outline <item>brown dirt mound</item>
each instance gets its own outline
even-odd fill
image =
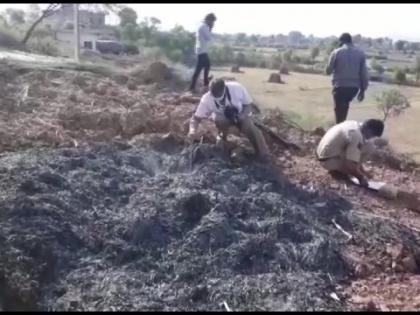
[[[231,72],[234,73],[238,73],[242,72],[240,71],[240,67],[239,65],[235,65],[231,67]]]
[[[271,73],[269,78],[268,81],[268,82],[273,83],[280,83],[278,84],[284,83],[281,79],[281,75],[278,73]]]
[[[171,70],[165,63],[161,62],[154,62],[149,65],[145,67],[141,66],[133,70],[130,74],[136,83],[141,84],[162,83],[171,79],[172,78],[172,74]]]

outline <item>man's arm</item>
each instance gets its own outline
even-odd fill
[[[193,135],[195,134],[202,119],[206,118],[211,115],[211,110],[207,99],[205,99],[205,96],[203,96],[195,112],[192,116],[190,120],[189,131],[189,135]]]
[[[327,75],[328,75],[332,74],[335,66],[336,54],[336,53],[334,50],[330,55],[325,71]]]
[[[362,170],[363,167],[361,161],[361,150],[362,146],[363,138],[361,134],[355,131],[350,131],[348,135],[348,144],[346,149],[345,156],[344,171],[349,174],[355,176],[359,181],[362,186],[367,186],[367,181],[364,174]]]
[[[360,88],[363,92],[367,89],[368,85],[369,78],[366,63],[366,58],[364,53],[362,53],[362,58],[360,66]]]
[[[242,110],[240,114],[239,115],[240,119],[250,116],[250,115],[252,111],[252,107],[256,105],[253,104],[253,99],[245,88],[246,87],[242,87],[241,100],[242,106]]]
[[[202,118],[198,117],[194,114],[191,118],[190,121],[189,130],[189,134],[195,134],[201,121],[202,121]]]

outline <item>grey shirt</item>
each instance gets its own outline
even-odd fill
[[[344,44],[343,46],[333,51],[330,56],[326,69],[326,75],[333,74],[332,81],[334,87],[356,87],[363,90],[366,90],[368,86],[368,74],[366,64],[366,58],[364,52],[350,44]]]
[[[207,53],[207,47],[208,43],[211,39],[211,31],[208,25],[204,22],[203,22],[198,29],[196,33],[196,45],[195,50],[197,55],[205,53]]]

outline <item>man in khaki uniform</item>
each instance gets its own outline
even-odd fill
[[[251,108],[253,101],[247,90],[239,82],[225,82],[221,79],[215,79],[210,84],[210,91],[203,95],[197,108],[190,121],[190,125],[188,137],[193,140],[197,135],[196,131],[201,120],[212,117],[218,130],[218,134],[217,138],[218,144],[223,144],[226,140],[230,127],[237,127],[241,132],[247,136],[258,156],[262,162],[269,162],[269,151],[263,134],[253,122],[251,118]]]
[[[376,137],[381,137],[384,129],[384,125],[382,121],[374,119],[370,119],[362,123],[355,121],[346,121],[336,125],[329,129],[320,142],[317,148],[316,153],[318,159],[323,167],[333,175],[338,174],[347,176],[351,175],[357,178],[362,186],[367,187],[367,182],[368,174],[364,171],[361,157],[367,140]]]

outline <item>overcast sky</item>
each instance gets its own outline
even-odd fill
[[[159,18],[162,22],[162,29],[167,30],[178,24],[193,32],[206,13],[214,12],[218,18],[213,32],[222,33],[233,33],[244,32],[250,34],[262,34],[267,35],[281,33],[286,34],[293,30],[301,31],[304,35],[325,36],[338,35],[343,32],[358,33],[368,37],[390,37],[394,39],[403,39],[420,41],[420,4],[267,4],[193,4],[181,3],[155,4],[150,3],[146,4],[126,4],[137,11],[139,17],[153,16]],[[26,9],[29,4],[0,4],[0,12],[9,7]],[[110,17],[108,21],[116,23],[118,19]]]

